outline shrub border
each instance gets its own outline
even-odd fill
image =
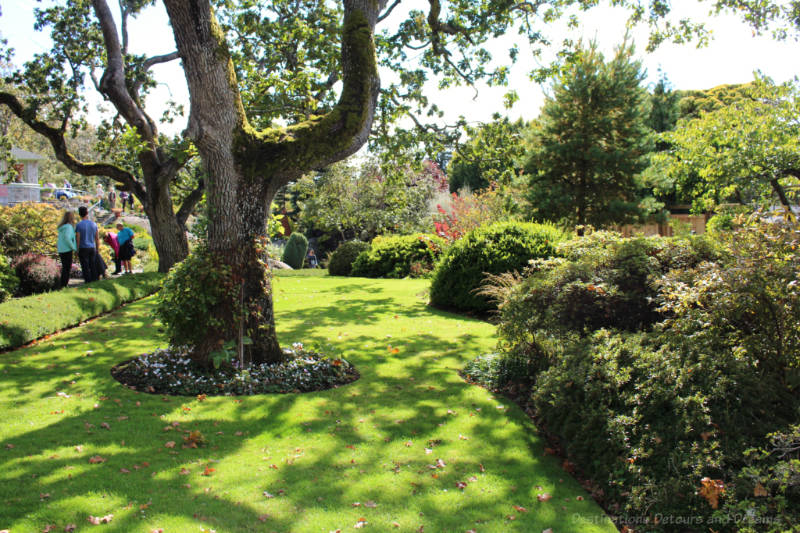
[[[87,287],[82,285],[75,287],[8,300],[0,304],[0,352],[16,348],[43,337],[80,324],[82,322],[118,308],[122,305],[150,295],[159,290],[163,274],[153,272],[120,277],[96,282]]]

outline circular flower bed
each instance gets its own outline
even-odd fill
[[[333,388],[355,381],[360,375],[347,360],[328,358],[319,353],[303,349],[301,344],[295,344],[292,349],[284,349],[288,360],[279,363],[258,365],[245,369],[228,366],[210,370],[198,366],[184,353],[168,350],[160,350],[142,355],[113,367],[111,371],[113,377],[130,388],[150,393],[180,395],[249,395],[269,393],[311,392]]]

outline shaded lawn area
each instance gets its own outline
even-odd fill
[[[111,365],[165,344],[149,312],[152,299],[141,300],[105,317],[20,350],[0,354],[0,527],[13,533],[41,531],[52,523],[61,531],[71,523],[81,530],[186,532],[191,531],[351,531],[363,519],[366,531],[483,532],[539,532],[550,527],[555,532],[612,532],[617,530],[581,488],[544,449],[529,420],[516,406],[462,381],[456,373],[468,359],[492,348],[494,327],[489,324],[430,309],[425,305],[427,281],[316,277],[279,277],[274,282],[278,329],[282,343],[301,342],[347,358],[357,366],[362,378],[351,385],[319,393],[240,397],[165,397],[126,390],[109,375]],[[183,430],[201,430],[207,441],[206,447],[183,449]],[[86,517],[114,514],[110,523],[94,527]],[[552,494],[550,501],[538,502],[538,494]],[[89,463],[97,455],[106,461]]]

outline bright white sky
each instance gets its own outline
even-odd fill
[[[708,47],[699,50],[692,45],[665,44],[654,53],[646,55],[647,30],[632,33],[648,75],[647,84],[657,83],[659,68],[664,72],[675,89],[705,89],[722,84],[752,81],[754,71],[758,69],[779,83],[798,75],[800,57],[798,43],[793,41],[777,42],[767,36],[754,37],[751,29],[734,16],[704,17],[709,7],[690,0],[680,0],[680,9],[689,9],[688,14],[708,20],[714,39]],[[48,34],[33,31],[33,7],[49,2],[36,3],[31,0],[0,0],[2,15],[0,19],[0,33],[16,51],[15,62],[20,64],[37,52],[48,49]],[[462,88],[439,93],[432,84],[431,100],[443,108],[451,119],[464,114],[471,121],[487,121],[494,112],[506,113],[502,105],[502,97],[507,88],[480,89],[478,98],[474,99],[474,89]],[[175,46],[163,7],[159,1],[157,7],[147,11],[132,23],[130,30],[132,52],[153,55],[171,52]],[[625,13],[620,10],[602,7],[581,15],[580,35],[587,39],[596,39],[608,58],[625,34]],[[527,73],[534,64],[522,55],[509,84],[520,94],[520,100],[508,114],[513,118],[532,119],[537,115],[543,100],[543,90],[528,80]],[[188,94],[179,62],[155,67],[153,71],[162,84],[148,99],[148,107],[153,117],[159,117],[165,100],[170,97],[179,102],[188,102]],[[496,57],[502,61],[510,40],[496,47]],[[563,28],[553,27],[553,42],[559,42],[565,34]],[[172,127],[162,126],[163,132],[180,131],[185,124],[177,124]],[[410,5],[423,9],[426,2],[419,0],[406,0]],[[396,11],[405,13],[399,6]]]

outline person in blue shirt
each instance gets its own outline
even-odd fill
[[[57,249],[62,265],[60,281],[60,288],[66,287],[69,283],[71,268],[73,260],[73,253],[78,250],[76,240],[76,236],[74,226],[74,214],[71,210],[66,210],[58,227]]]
[[[87,284],[100,278],[97,271],[95,255],[98,253],[99,243],[99,233],[97,225],[89,217],[87,206],[79,206],[79,213],[81,220],[77,225],[75,229],[78,248],[78,253],[84,280]]]
[[[134,232],[129,228],[124,227],[123,223],[117,223],[117,230],[118,228],[117,238],[119,249],[119,258],[124,271],[128,274],[132,273],[131,264],[131,260],[135,252],[133,244]]]

